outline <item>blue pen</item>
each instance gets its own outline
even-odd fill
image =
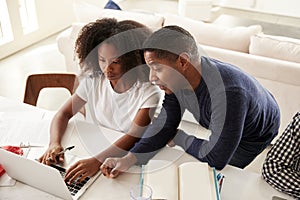
[[[225,176],[220,173],[217,174],[217,179],[219,183],[219,193],[221,193],[222,187],[225,177]]]

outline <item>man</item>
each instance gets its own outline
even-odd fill
[[[108,158],[101,167],[103,174],[110,177],[117,177],[120,171],[124,171],[134,164],[145,164],[162,148],[171,141],[199,160],[219,169],[223,168],[228,164],[241,168],[246,166],[269,145],[273,138],[277,135],[280,122],[280,114],[278,106],[273,96],[252,77],[232,65],[199,55],[199,49],[193,37],[185,30],[177,26],[167,26],[153,33],[146,41],[144,45],[144,56],[147,64],[150,68],[150,80],[166,92],[163,104],[163,108],[158,117],[146,130],[143,137],[135,145],[128,154],[121,158]],[[200,125],[212,131],[209,140],[200,139],[181,130],[177,129],[185,109],[189,110]]]

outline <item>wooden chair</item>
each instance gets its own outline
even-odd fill
[[[44,88],[58,87],[59,88],[66,88],[72,95],[74,92],[75,87],[76,89],[77,83],[77,79],[75,74],[61,73],[49,73],[45,74],[35,74],[29,75],[27,79],[24,98],[23,102],[31,105],[36,106],[38,98],[40,91]]]

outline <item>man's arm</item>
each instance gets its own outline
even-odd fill
[[[183,111],[179,104],[178,100],[174,94],[166,95],[164,100],[162,109],[160,113],[157,118],[153,120],[152,124],[150,124],[140,141],[136,143],[134,147],[130,151],[137,159],[137,164],[145,164],[162,148],[176,135],[177,129],[181,120],[182,114],[183,116]]]
[[[142,138],[135,145],[128,154],[120,158],[113,157],[107,158],[101,166],[101,170],[104,175],[108,177],[113,178],[117,177],[120,173],[125,171],[135,164],[145,164],[163,147],[175,136],[177,129],[181,119],[182,114],[181,109],[175,95],[166,95],[163,103],[163,107],[160,113],[157,118],[153,120],[153,121],[146,130]]]
[[[207,162],[210,166],[214,166],[218,169],[222,169],[229,162],[239,143],[241,139],[245,121],[247,102],[246,93],[227,92],[226,97],[227,101],[221,101],[223,96],[221,97],[216,96],[212,99],[211,110],[210,122],[209,127],[211,134],[208,140],[204,140],[191,135],[186,134],[184,131],[180,130],[174,139],[174,143],[182,147],[185,151],[193,156],[199,160],[203,162]],[[220,95],[224,95],[222,92]]]

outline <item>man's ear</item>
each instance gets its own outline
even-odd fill
[[[188,53],[184,52],[180,54],[178,60],[181,68],[184,72],[186,70],[190,63],[190,57]]]

